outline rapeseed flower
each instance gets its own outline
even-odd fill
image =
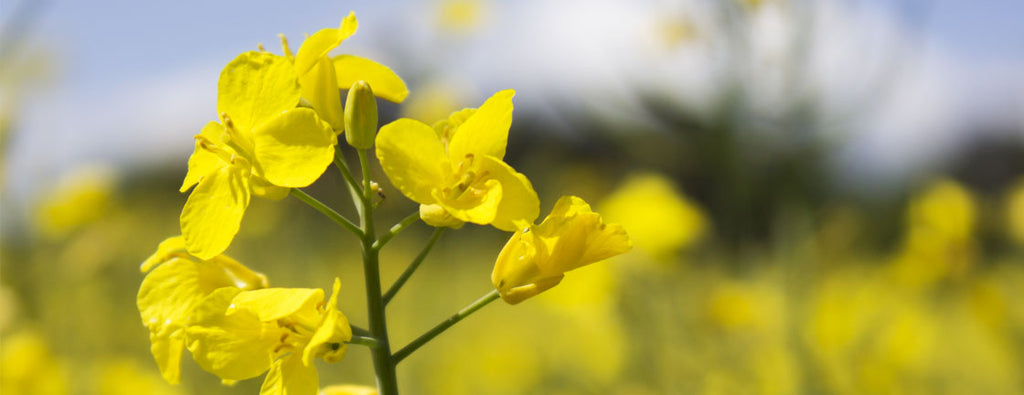
[[[219,289],[210,294],[194,312],[187,331],[190,342],[188,347],[197,363],[204,369],[229,382],[251,378],[269,370],[261,389],[261,394],[315,395],[319,389],[318,375],[312,360],[317,356],[332,364],[343,358],[352,333],[347,319],[336,307],[340,281],[335,279],[332,296],[325,304],[323,289],[272,288],[249,291],[228,287]]]
[[[242,289],[257,289],[269,286],[266,277],[251,270],[227,256],[219,255],[207,260],[197,258],[187,253],[183,236],[167,238],[159,245],[157,251],[141,265],[142,272],[149,272],[141,284],[137,298],[137,304],[144,325],[149,329],[152,353],[165,380],[173,384],[180,383],[180,359],[187,340],[185,330],[189,318],[208,295],[221,288]]]
[[[505,90],[495,94],[478,109],[465,109],[451,114],[450,118],[438,122],[432,127],[415,120],[403,118],[382,127],[376,138],[376,154],[382,167],[394,186],[410,199],[420,204],[420,214],[425,223],[438,227],[460,227],[465,221],[483,225],[490,224],[499,229],[512,231],[520,227],[516,223],[531,223],[539,214],[539,200],[528,179],[503,162],[512,115],[514,90]]]
[[[190,253],[202,259],[212,258],[226,249],[238,231],[242,217],[252,195],[275,199],[283,198],[290,188],[304,187],[314,182],[333,160],[336,136],[331,127],[309,108],[298,108],[300,92],[292,62],[286,58],[268,53],[252,51],[240,55],[226,66],[220,76],[217,107],[221,122],[209,122],[196,137],[195,150],[189,161],[189,171],[180,189],[183,192],[195,186],[182,211],[180,221],[186,247]]]
[[[621,225],[603,223],[600,215],[592,211],[586,202],[576,196],[563,196],[540,225],[531,225],[514,234],[499,254],[492,275],[492,282],[506,302],[515,304],[557,285],[568,271],[629,251],[633,245]]]

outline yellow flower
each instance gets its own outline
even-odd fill
[[[467,222],[493,226],[506,231],[513,231],[519,227],[517,223],[531,223],[539,214],[539,200],[528,179],[503,162],[512,115],[514,90],[505,90],[495,94],[478,109],[464,109],[437,123],[432,127],[415,120],[403,118],[382,127],[376,138],[376,154],[385,172],[394,186],[410,199],[421,204],[420,210],[421,218],[429,225],[458,227]]]
[[[0,352],[0,394],[51,394],[56,395],[69,393],[67,373],[60,360],[55,357],[45,339],[39,334],[34,331],[22,329],[21,331],[3,336]]]
[[[1008,232],[1012,241],[1020,245],[1024,245],[1024,178],[1020,178],[1015,184],[1006,196],[1006,212],[1005,219]]]
[[[195,150],[189,161],[189,171],[180,189],[182,193],[195,185],[179,218],[187,250],[201,259],[209,259],[224,251],[237,233],[242,217],[252,195],[275,199],[286,197],[288,189],[308,186],[316,180],[333,160],[336,136],[329,125],[318,117],[314,110],[299,107],[300,92],[292,62],[286,58],[263,52],[252,51],[242,54],[228,64],[220,75],[217,107],[222,123],[209,122],[196,137]]]
[[[221,255],[203,261],[186,253],[184,237],[178,236],[166,239],[158,247],[157,251],[142,264],[141,270],[148,273],[141,285],[137,298],[137,304],[144,325],[149,329],[152,353],[164,378],[173,385],[180,382],[180,366],[181,354],[187,339],[185,330],[188,318],[204,298],[220,288],[243,289],[255,289],[268,287],[266,277],[247,268],[231,258]]]
[[[593,212],[586,202],[576,196],[563,196],[540,225],[532,225],[514,234],[499,254],[492,275],[492,282],[506,302],[515,304],[557,285],[568,271],[629,251],[633,245],[622,227],[616,224],[604,224],[599,214]]]
[[[194,312],[187,331],[190,342],[188,347],[197,363],[204,369],[228,381],[249,379],[269,370],[261,389],[261,394],[316,394],[318,390],[318,375],[312,360],[318,356],[331,363],[342,359],[352,335],[348,320],[336,307],[341,280],[335,279],[332,295],[325,305],[323,289],[309,289],[271,288],[243,292],[236,288],[221,288],[210,294]]]
[[[388,67],[371,60],[351,55],[342,55],[332,58],[328,57],[328,53],[357,31],[358,23],[354,13],[350,13],[342,21],[339,27],[323,29],[306,38],[294,58],[295,71],[301,88],[301,95],[324,120],[328,122],[336,132],[341,133],[344,128],[344,115],[339,89],[349,89],[353,83],[360,80],[365,81],[372,87],[376,96],[398,103],[402,102],[408,94],[408,90],[404,82]],[[284,51],[287,56],[292,57],[285,43]]]
[[[681,249],[693,245],[703,236],[707,227],[707,221],[701,210],[695,203],[679,192],[671,179],[654,173],[632,175],[605,200],[600,206],[606,218],[622,225],[629,233],[639,249],[645,251],[660,260],[669,260]]]
[[[53,189],[42,199],[34,217],[36,225],[44,236],[54,239],[66,236],[74,230],[104,217],[107,213],[116,191],[117,177],[112,168],[104,165],[92,165],[79,168],[70,174],[61,178]]]

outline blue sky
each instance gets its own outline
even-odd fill
[[[644,75],[647,63],[600,67],[629,57],[620,54],[640,47],[624,38],[657,8],[673,2],[561,1],[494,1],[489,25],[473,36],[449,41],[431,36],[429,22],[434,9],[430,2],[396,1],[313,2],[309,1],[185,1],[169,2],[49,0],[41,6],[37,21],[25,34],[30,47],[44,50],[58,66],[50,84],[25,98],[19,134],[14,138],[7,179],[23,198],[46,186],[31,185],[31,180],[50,179],[82,163],[109,160],[121,166],[140,162],[181,163],[191,149],[191,131],[214,117],[215,84],[220,67],[240,52],[254,49],[257,41],[278,52],[276,33],[285,33],[297,47],[303,34],[336,25],[349,10],[355,10],[361,22],[360,32],[345,44],[345,51],[370,56],[409,76],[429,70],[449,70],[481,88],[466,105],[471,105],[491,88],[519,88],[520,111],[549,111],[546,104],[565,100],[566,91],[585,92],[580,96],[603,97],[609,92],[593,85],[621,71]],[[915,119],[902,119],[896,114],[881,114],[850,155],[853,159],[881,149],[894,159],[878,161],[864,171],[872,175],[919,160],[898,151],[900,139],[891,140],[892,130],[917,129],[924,133],[937,122],[913,122],[937,113],[956,121],[972,115],[961,110],[963,98],[935,101],[933,96],[977,95],[998,103],[985,106],[1005,117],[1022,98],[1012,88],[1024,86],[1024,29],[1024,1],[900,1],[866,0],[828,2],[839,19],[849,10],[853,28],[886,31],[882,39],[901,41],[923,69],[902,97]],[[0,1],[0,15],[7,24],[18,1]],[[551,85],[562,90],[553,94],[542,87]],[[908,131],[905,143],[919,138]],[[951,85],[932,91],[932,85]],[[959,110],[948,116],[950,106]],[[692,67],[710,67],[705,62]]]

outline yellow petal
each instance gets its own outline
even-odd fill
[[[168,260],[176,254],[187,254],[185,247],[184,237],[180,236],[174,236],[166,239],[159,244],[156,252],[146,259],[140,266],[141,272],[147,272],[153,267]]]
[[[337,139],[330,126],[318,118],[313,110],[306,108],[296,108],[283,113],[260,126],[253,134],[256,173],[272,184],[283,187],[296,188],[308,186],[318,179],[334,159],[334,149]]]
[[[314,395],[318,393],[318,372],[314,366],[305,366],[300,358],[293,356],[288,356],[275,361],[260,390],[260,395]]]
[[[432,126],[439,137],[444,143],[445,146],[447,147],[458,128],[463,123],[477,111],[475,108],[467,108],[451,113],[449,117],[433,124]]]
[[[541,273],[536,263],[538,253],[546,254],[543,249],[538,249],[535,240],[535,236],[531,229],[524,229],[513,234],[502,249],[499,254],[491,275],[492,284],[503,293],[514,287],[530,283]]]
[[[302,97],[306,99],[321,118],[327,122],[338,134],[344,130],[344,115],[342,107],[340,94],[336,81],[335,70],[327,57],[320,57],[310,71],[299,77]]]
[[[150,272],[143,280],[137,296],[137,306],[144,325],[150,330],[151,351],[164,377],[168,382],[177,383],[180,379],[180,355],[184,345],[184,329],[187,324],[187,320],[194,308],[202,302],[203,298],[217,288],[233,286],[236,279],[216,263],[194,261],[189,257],[173,257]],[[160,249],[176,246],[181,237],[169,239],[160,245]]]
[[[435,190],[434,195],[440,205],[454,217],[462,221],[485,225],[493,222],[503,195],[502,185],[496,180],[489,179],[474,186],[454,199],[446,196],[444,190]]]
[[[281,200],[288,196],[290,188],[275,186],[263,178],[258,176],[252,176],[250,184],[252,195],[271,200]]]
[[[376,96],[395,103],[402,103],[410,92],[404,82],[396,73],[386,66],[372,60],[352,55],[340,55],[332,59],[339,89],[349,89],[353,83],[360,80],[365,81],[369,84]]]
[[[500,160],[489,156],[479,157],[480,170],[488,173],[488,177],[497,181],[501,184],[502,196],[491,225],[504,231],[513,232],[519,229],[518,223],[533,223],[539,214],[539,199],[530,182],[523,174],[517,172],[511,167]]]
[[[322,356],[325,361],[332,363],[340,361],[345,355],[348,346],[344,343],[352,339],[351,327],[347,319],[337,308],[337,301],[340,288],[340,279],[336,277],[332,289],[332,294],[324,308],[327,312],[303,352],[302,359],[305,366],[311,366],[312,359],[317,356]]]
[[[156,361],[162,377],[169,383],[175,385],[180,383],[181,371],[180,365],[182,353],[184,349],[184,333],[178,336],[164,337],[156,333],[150,333],[151,349],[151,353]]]
[[[252,271],[252,270],[231,258],[224,255],[219,255],[208,261],[212,264],[217,266],[232,283],[232,285],[243,290],[250,290],[266,288],[270,285],[266,276],[261,273]]]
[[[451,165],[440,142],[431,127],[419,121],[403,118],[383,126],[376,137],[376,155],[392,184],[410,199],[422,204],[433,204],[435,200],[431,190],[443,186],[451,172]]]
[[[246,309],[230,315],[225,315],[226,310],[240,290],[232,287],[219,288],[209,295],[194,311],[187,332],[189,340],[188,349],[192,352],[194,360],[205,370],[212,373],[225,380],[242,380],[257,376],[270,368],[273,362],[273,351],[286,331],[276,325],[261,322],[256,315]]]
[[[309,37],[304,41],[297,54],[295,60],[295,69],[298,76],[302,76],[310,71],[321,57],[325,57],[329,52],[340,44],[344,40],[353,35],[359,26],[354,13],[350,12],[350,14],[343,19],[339,28],[332,28],[322,29]]]
[[[326,362],[333,363],[340,361],[345,355],[347,348],[346,342],[352,339],[351,327],[346,317],[335,308],[331,308],[326,312],[326,317],[316,331],[303,351],[302,357],[303,363],[308,366],[312,366],[312,361],[314,357],[321,356]]]
[[[484,155],[489,155],[499,159],[504,157],[508,136],[509,129],[512,121],[513,104],[511,99],[515,94],[514,90],[505,90],[494,94],[467,119],[458,128],[456,133],[452,136],[448,147],[449,157],[454,161],[461,159],[467,154]]]
[[[218,99],[217,106],[218,114],[228,114],[238,131],[248,132],[266,120],[297,105],[300,97],[299,85],[291,62],[286,58],[266,52],[251,51],[240,55],[227,65],[220,75],[218,86]]]
[[[180,217],[181,228],[188,252],[201,259],[209,259],[223,252],[230,244],[239,228],[242,217],[250,199],[249,181],[243,170],[233,166],[222,168],[203,178],[192,192],[185,204]]]
[[[580,198],[573,196],[563,196],[556,204],[551,213],[537,229],[539,235],[554,237],[549,259],[541,267],[550,272],[564,272],[629,251],[632,245],[622,226],[604,224],[599,214],[592,212],[589,205]]]
[[[194,151],[188,162],[188,171],[179,191],[184,192],[200,181],[200,178],[226,165],[215,153],[201,147],[198,140],[195,145]],[[210,122],[201,130],[200,135],[212,141],[219,141],[221,135],[224,131],[223,126],[216,122]]]
[[[232,307],[228,308],[227,314],[232,315],[244,310],[255,314],[261,322],[272,322],[285,317],[290,317],[296,319],[306,318],[313,321],[312,325],[317,325],[319,318],[317,307],[324,299],[324,293],[322,289],[314,288],[268,288],[239,293],[232,301]]]
[[[517,304],[525,300],[559,284],[565,275],[556,275],[558,276],[544,278],[528,284],[511,288],[504,292],[500,292],[500,295],[504,301],[511,305]]]
[[[465,222],[453,216],[443,207],[437,204],[421,204],[419,210],[420,218],[427,224],[434,227],[449,227],[455,229],[461,228]]]

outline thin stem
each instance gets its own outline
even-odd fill
[[[296,197],[308,205],[320,212],[358,237],[363,238],[364,234],[362,230],[350,221],[332,209],[316,199],[297,188],[293,188],[289,191],[291,195]]]
[[[353,335],[351,339],[347,343],[351,344],[355,344],[365,346],[372,348],[376,348],[379,347],[379,343],[376,338],[364,336],[359,336]]]
[[[374,243],[373,248],[379,250],[395,236],[406,228],[420,219],[419,212],[417,211],[404,218],[398,223],[391,227],[388,232],[383,235]]]
[[[350,325],[351,330],[353,334],[353,335],[360,336],[370,336],[370,332],[366,329],[354,325]]]
[[[383,302],[386,306],[399,291],[404,284],[412,275],[414,273],[436,243],[444,233],[447,228],[441,227],[435,229],[431,238],[421,251],[383,296]]]
[[[360,202],[357,206],[361,213],[361,209],[362,191],[360,186],[353,176],[344,157],[341,145],[339,144],[335,150],[334,164],[338,168],[346,182],[349,191],[353,199],[353,201]]]
[[[371,182],[369,165],[365,149],[358,151],[363,177],[363,186],[361,200],[362,209],[361,213],[362,245],[364,274],[368,315],[369,319],[369,330],[373,338],[377,340],[378,346],[370,349],[377,378],[377,387],[381,395],[398,395],[397,377],[395,364],[391,358],[391,354],[380,281],[378,250],[372,248],[376,240],[374,228]]]
[[[459,311],[431,329],[392,355],[393,364],[398,363],[422,346],[427,343],[440,334],[463,319],[500,297],[497,290],[493,290]]]

